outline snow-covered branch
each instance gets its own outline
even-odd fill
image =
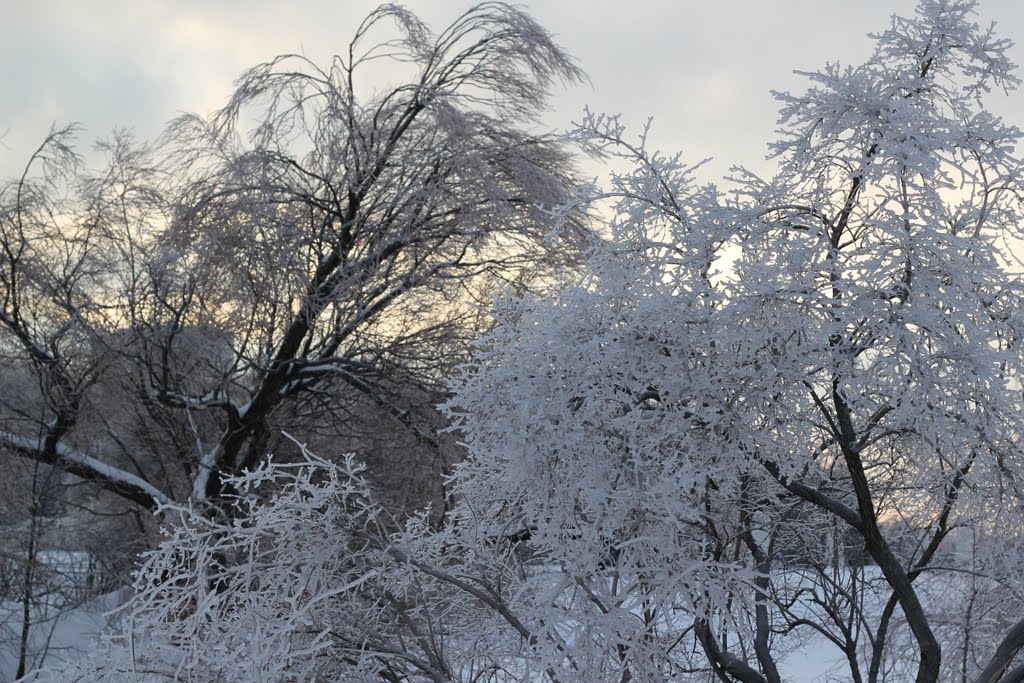
[[[131,473],[110,465],[61,443],[56,444],[52,449],[48,448],[44,440],[24,437],[7,432],[0,431],[0,445],[29,458],[51,465],[88,481],[93,482],[108,490],[149,509],[155,509],[159,506],[168,504],[172,501],[168,496],[146,481]]]

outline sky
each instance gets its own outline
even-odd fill
[[[915,3],[908,0],[537,0],[522,3],[590,75],[590,83],[558,90],[542,123],[552,130],[568,129],[587,104],[595,111],[622,115],[625,123],[637,127],[653,116],[652,143],[664,152],[682,152],[685,160],[714,159],[703,171],[708,180],[717,180],[735,163],[766,173],[765,146],[773,137],[778,111],[770,90],[802,90],[805,80],[792,71],[819,69],[827,60],[856,65],[873,49],[867,33],[887,28],[891,13],[911,14]],[[82,151],[117,127],[129,128],[142,140],[156,136],[170,119],[183,112],[210,113],[223,103],[240,71],[281,53],[298,52],[322,63],[345,46],[358,23],[378,3],[374,0],[293,0],[287,4],[267,0],[0,0],[0,178],[14,177],[53,124],[80,122]],[[1019,0],[980,0],[980,21],[995,20],[1000,33],[1024,44],[1024,3]],[[438,30],[474,3],[468,0],[412,0],[404,3]],[[991,109],[1024,129],[1024,94],[993,98]],[[1017,45],[1011,53],[1016,63],[1024,63],[1024,47]]]

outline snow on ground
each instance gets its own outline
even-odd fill
[[[782,679],[791,683],[847,683],[849,676],[845,659],[835,646],[823,637],[810,638],[804,646],[790,654],[781,662],[779,668]]]
[[[53,666],[65,661],[74,661],[92,651],[99,636],[109,623],[108,613],[126,601],[130,595],[130,589],[124,589],[95,597],[74,608],[64,609],[45,607],[32,609],[33,623],[29,640],[30,669],[45,665]],[[13,681],[17,668],[20,636],[23,612],[21,602],[0,601],[0,681]]]
[[[74,661],[89,655],[110,619],[109,613],[130,598],[130,589],[123,589],[90,600],[76,608],[50,615],[32,630],[31,651],[37,657],[33,660],[36,666],[56,666],[65,661]],[[798,650],[788,655],[779,667],[784,679],[793,683],[820,683],[845,681],[843,656],[822,637],[811,640]],[[21,624],[21,604],[5,602],[0,604],[0,622],[5,636],[0,645],[0,681],[12,681],[17,667],[17,630]],[[37,656],[45,650],[44,662]]]
[[[131,588],[124,588],[118,591],[93,598],[72,609],[54,610],[32,630],[31,651],[36,657],[33,661],[34,665],[55,667],[64,661],[77,661],[91,653],[100,635],[113,618],[110,613],[130,599]],[[792,683],[846,683],[849,679],[845,658],[839,650],[822,636],[803,630],[804,642],[792,651],[779,657],[778,664],[783,679]],[[17,664],[17,637],[21,622],[21,604],[12,602],[2,602],[0,609],[0,681],[13,681]],[[877,574],[877,567],[867,567],[866,576]],[[32,681],[52,681],[45,676]],[[45,652],[45,662],[38,654]],[[873,606],[880,611],[881,602]]]

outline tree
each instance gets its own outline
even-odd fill
[[[360,25],[346,51],[323,68],[298,55],[285,55],[245,72],[227,106],[209,120],[187,115],[172,125],[161,148],[142,147],[121,134],[106,145],[108,168],[94,177],[82,171],[71,146],[72,128],[52,132],[19,179],[5,186],[0,197],[0,350],[38,389],[4,405],[0,445],[11,452],[64,469],[148,510],[173,500],[218,501],[226,477],[254,468],[274,446],[281,426],[326,443],[403,430],[416,438],[417,470],[447,471],[452,454],[433,433],[444,376],[481,320],[472,303],[498,278],[526,290],[576,259],[589,234],[580,220],[555,235],[543,206],[565,202],[572,186],[571,161],[558,139],[531,130],[553,82],[582,77],[567,55],[525,13],[498,2],[473,7],[438,35],[401,7],[383,5]],[[377,90],[360,79],[383,61],[395,85]],[[397,23],[400,37],[374,42],[389,20]]]
[[[1001,548],[1015,547],[1020,533],[1020,281],[1002,269],[1020,222],[1020,161],[1013,152],[1020,133],[981,108],[985,92],[1018,84],[1005,53],[1010,44],[972,22],[974,3],[923,1],[912,19],[895,18],[865,65],[808,74],[813,86],[803,95],[782,94],[782,139],[772,147],[781,171],[767,181],[739,168],[730,202],[686,182],[686,168],[626,141],[617,121],[592,116],[578,135],[583,141],[635,158],[637,171],[614,185],[618,253],[596,260],[590,278],[549,301],[516,303],[503,328],[486,337],[478,366],[460,387],[457,416],[468,432],[473,488],[521,523],[565,567],[579,560],[593,577],[598,546],[611,543],[634,577],[664,565],[645,553],[692,557],[675,581],[698,581],[711,599],[685,607],[711,667],[722,680],[779,681],[770,641],[785,632],[814,629],[846,654],[852,679],[876,681],[888,675],[919,680],[1018,680],[1007,668],[1023,645],[1024,622],[1003,624],[1000,635],[963,645],[964,657],[935,634],[942,607],[924,602],[925,585],[956,586],[965,570],[985,576],[1009,604],[1021,605],[1017,580],[998,551],[966,569],[938,552],[955,528],[974,528]],[[832,594],[827,600],[799,573],[770,573],[779,529],[806,537],[817,532],[794,515],[801,510],[803,520],[817,518],[854,531],[881,576],[867,586],[855,575],[815,576]],[[897,621],[908,631],[917,659],[894,653],[891,635]],[[745,592],[727,584],[740,570],[759,572]],[[656,584],[664,601],[686,592],[663,578]],[[738,245],[743,255],[720,274],[727,245]],[[901,557],[895,533],[902,528],[913,543]],[[687,573],[700,561],[721,563],[690,579]],[[865,595],[882,597],[880,615],[865,607]],[[651,636],[672,636],[650,625]]]

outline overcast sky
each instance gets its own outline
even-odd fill
[[[891,13],[911,14],[913,0],[539,0],[523,3],[589,73],[592,83],[560,91],[543,121],[553,129],[563,130],[587,104],[597,111],[622,114],[627,123],[638,124],[654,116],[654,141],[665,151],[682,151],[687,160],[716,157],[707,173],[714,179],[735,162],[763,170],[764,147],[775,127],[776,107],[769,90],[801,90],[803,81],[792,70],[814,70],[826,61],[859,64],[873,47],[865,34],[887,28]],[[234,78],[245,68],[284,52],[300,52],[321,62],[346,45],[356,24],[378,3],[373,0],[297,0],[287,3],[259,0],[0,0],[0,178],[14,175],[53,123],[81,122],[84,147],[116,126],[129,127],[141,138],[155,137],[170,118],[183,111],[209,112],[224,102]],[[1020,0],[980,0],[981,20],[995,20],[1001,33],[1024,43],[1024,2]],[[438,29],[474,3],[462,0],[416,0],[404,3]],[[1017,92],[994,101],[992,109],[1024,128],[1024,95]],[[1024,63],[1024,49],[1017,45],[1012,54],[1015,62]]]

